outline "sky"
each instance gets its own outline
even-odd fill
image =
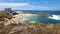
[[[11,8],[15,10],[60,10],[60,0],[0,0],[0,10],[6,8]]]

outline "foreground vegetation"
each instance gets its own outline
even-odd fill
[[[28,25],[24,25],[20,23],[17,24],[15,23],[12,24],[11,22],[9,25],[5,26],[4,23],[5,22],[0,21],[0,34],[60,34],[60,26],[57,24],[48,24],[36,23],[29,23]],[[7,22],[9,23],[8,20]]]

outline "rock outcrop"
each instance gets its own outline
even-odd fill
[[[28,25],[23,25],[19,22],[12,19],[10,19],[4,18],[4,21],[1,21],[0,24],[0,34],[60,34],[60,26],[52,24],[47,24],[45,25],[43,24],[44,25],[40,24],[39,28],[35,26],[37,24],[33,25],[34,24]]]
[[[18,21],[16,21],[12,19],[10,19],[4,18],[4,22],[3,20],[4,26],[6,26],[12,24],[18,24]]]
[[[1,22],[0,25],[0,34],[60,34],[60,27],[58,26],[56,26],[52,24],[44,25],[46,26],[40,25],[42,26],[38,28],[34,25],[27,25],[27,26],[20,24],[22,23],[17,23],[13,20],[10,20],[5,18],[4,22]]]

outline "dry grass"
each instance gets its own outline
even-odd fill
[[[44,24],[34,23],[30,23],[30,24],[26,26],[20,25],[15,25],[11,24],[7,26],[4,26],[2,22],[0,25],[0,34],[56,34],[60,34],[60,26],[59,26],[56,24]],[[12,32],[13,33],[11,33],[11,32]]]

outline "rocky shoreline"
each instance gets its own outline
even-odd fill
[[[2,12],[0,15],[2,15],[0,16],[2,20],[2,21],[0,21],[0,34],[60,34],[60,26],[58,24],[42,24],[42,23],[36,23],[35,21],[32,21],[32,23],[31,22],[27,25],[22,24],[24,22],[24,20],[27,20],[29,16],[30,17],[30,16],[49,16],[49,17],[52,17],[52,15],[49,15],[49,14],[38,14],[38,15],[37,14],[23,14],[23,13],[18,13],[18,15],[14,15],[12,16],[11,12],[12,11],[11,8],[5,8],[5,11],[9,13],[7,14],[5,12]],[[11,15],[12,17],[10,17]],[[14,18],[11,18],[14,17]],[[4,13],[2,14],[2,13]],[[6,14],[6,15],[5,15]],[[2,17],[1,16],[2,16]]]
[[[23,25],[20,23],[15,22],[17,21],[7,19],[6,17],[4,21],[1,21],[0,26],[0,34],[60,34],[60,26],[53,24],[39,24],[35,23],[37,24],[31,23],[28,25]]]

